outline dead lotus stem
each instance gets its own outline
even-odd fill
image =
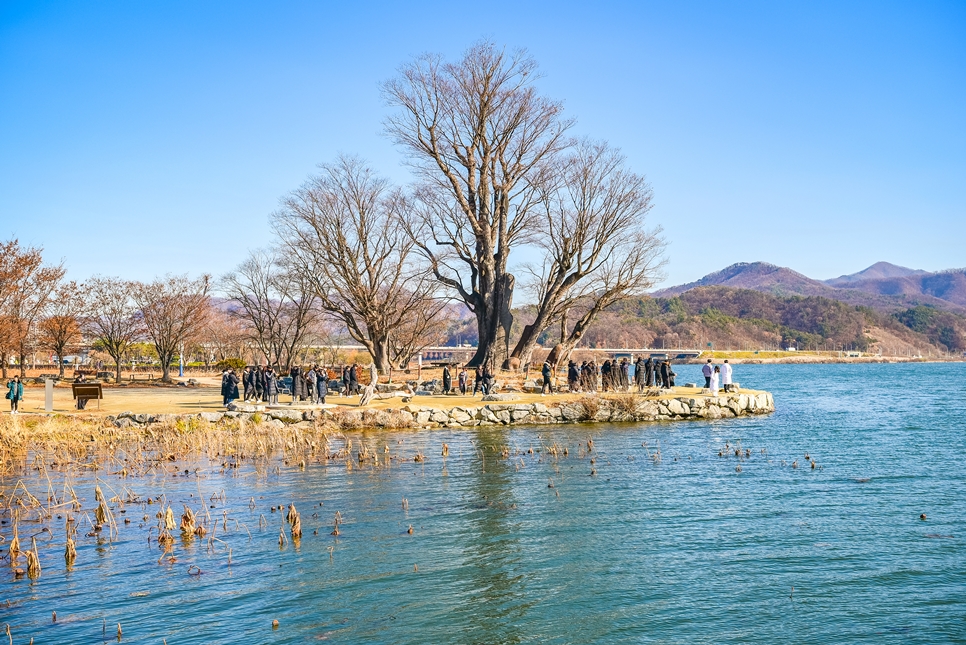
[[[28,575],[31,579],[40,577],[41,573],[41,565],[40,565],[38,549],[35,538],[32,538],[32,543],[33,549],[26,552],[27,560],[27,567]]]

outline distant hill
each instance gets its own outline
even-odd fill
[[[901,267],[884,262],[878,263],[860,272],[824,282],[810,278],[791,269],[762,262],[734,264],[694,282],[658,290],[650,294],[656,298],[667,298],[681,295],[695,288],[709,286],[722,286],[741,289],[749,289],[782,297],[793,295],[820,297],[843,302],[851,305],[867,307],[889,314],[918,306],[929,306],[966,315],[966,270],[955,270],[933,273]]]
[[[916,270],[903,267],[886,262],[878,262],[859,272],[824,281],[827,285],[835,287],[848,287],[857,283],[869,281],[904,278],[911,276],[928,274],[922,270]]]

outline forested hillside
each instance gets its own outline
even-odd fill
[[[966,350],[966,317],[929,307],[921,306],[889,314],[819,296],[777,296],[753,290],[722,287],[697,287],[674,297],[634,299],[612,306],[583,338],[582,347],[678,347],[705,348],[709,342],[719,349],[765,349],[793,345],[800,349],[851,349],[899,355],[914,354],[929,350],[959,352]],[[526,323],[530,315],[526,307],[514,311],[514,329]],[[560,328],[552,328],[540,339],[543,346],[553,346]]]

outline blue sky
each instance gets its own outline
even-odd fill
[[[387,111],[378,86],[413,56],[432,50],[453,59],[478,38],[529,50],[542,66],[541,91],[564,102],[578,133],[621,147],[635,170],[647,175],[656,195],[652,221],[663,226],[669,243],[668,285],[690,281],[735,262],[765,260],[823,279],[857,271],[879,260],[930,270],[966,266],[966,5],[961,2],[746,2],[446,3],[204,2],[127,3],[0,2],[0,237],[43,246],[51,259],[63,259],[74,279],[99,274],[145,279],[171,272],[222,274],[239,263],[248,249],[270,243],[268,216],[283,195],[340,152],[359,154],[400,184],[410,180],[397,150],[381,131]]]

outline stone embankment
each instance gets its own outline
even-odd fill
[[[727,418],[770,413],[775,410],[773,396],[768,392],[753,391],[712,396],[702,395],[650,398],[627,394],[612,396],[586,396],[572,400],[543,403],[514,402],[515,396],[509,393],[484,397],[479,406],[456,405],[450,408],[429,407],[411,403],[399,409],[366,409],[343,407],[324,409],[285,409],[238,405],[226,412],[205,412],[189,415],[154,415],[125,413],[109,418],[116,425],[122,427],[166,422],[171,423],[192,418],[214,423],[232,419],[258,423],[267,422],[278,426],[329,420],[337,421],[341,428],[394,427],[418,426],[427,427],[469,427],[503,425],[565,424],[587,422],[641,422]]]

